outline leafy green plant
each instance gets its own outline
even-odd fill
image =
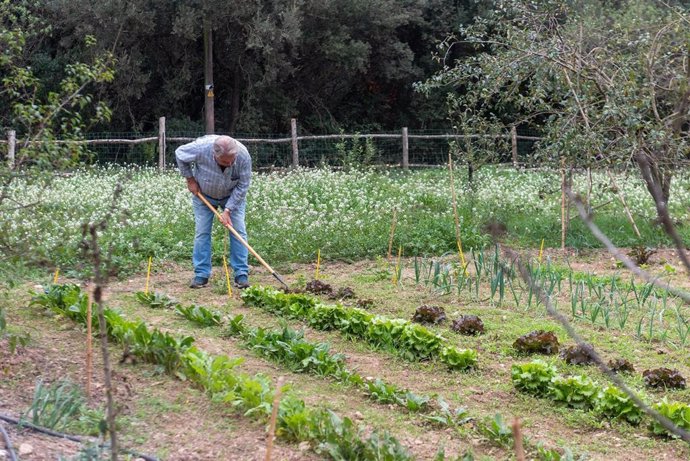
[[[427,329],[418,325],[407,324],[403,329],[398,340],[394,342],[394,346],[398,349],[402,356],[410,360],[426,360],[439,353],[443,342],[443,338]]]
[[[440,356],[440,360],[448,366],[452,370],[467,370],[476,367],[478,359],[476,350],[470,349],[458,349],[453,346],[447,346],[442,348]]]
[[[511,369],[511,376],[514,386],[521,391],[538,396],[547,396],[552,379],[556,376],[556,367],[541,360],[536,360],[529,363],[521,364],[514,364]]]
[[[545,448],[541,442],[536,447],[537,460],[542,461],[575,461],[574,455],[570,449],[566,448],[562,452],[556,449]],[[577,459],[580,461],[585,461],[587,457],[582,456]]]
[[[548,391],[548,396],[556,401],[565,403],[567,406],[580,409],[590,409],[595,407],[600,391],[600,387],[590,379],[582,375],[567,377],[557,376],[552,379]]]
[[[333,287],[331,285],[321,281],[321,280],[316,279],[306,283],[305,291],[317,295],[333,295],[334,291]]]
[[[479,432],[493,442],[505,448],[509,448],[512,447],[513,441],[513,436],[511,428],[506,424],[501,414],[499,413],[492,418],[485,418],[484,420],[477,422],[476,426]]]
[[[161,293],[145,292],[140,291],[135,294],[138,300],[142,303],[150,307],[155,309],[160,308],[170,308],[174,307],[177,303],[166,295]]]
[[[621,390],[615,386],[610,385],[603,389],[598,398],[596,404],[596,411],[609,418],[616,419],[622,419],[635,426],[640,423],[644,414],[641,408],[634,404],[630,397]]]
[[[202,306],[198,306],[193,304],[188,306],[183,306],[179,304],[175,306],[175,311],[189,320],[203,327],[217,326],[222,324],[221,316],[219,313],[210,311],[210,310]]]
[[[641,245],[633,246],[628,254],[628,256],[639,266],[640,266],[648,263],[651,256],[657,252],[655,249]]]
[[[16,334],[8,332],[5,310],[4,306],[0,306],[0,341],[4,338],[7,339],[9,352],[10,354],[14,354],[18,346],[25,347],[29,344],[31,338],[29,333]]]
[[[146,362],[154,364],[161,368],[169,374],[173,374],[183,379],[185,378],[183,357],[194,341],[192,337],[181,337],[177,338],[167,333],[162,332],[156,329],[149,331],[142,322],[132,329],[126,340],[131,354]]]
[[[75,384],[65,380],[56,382],[49,386],[45,386],[41,379],[36,384],[31,405],[24,415],[30,416],[30,422],[35,425],[59,430],[67,426],[70,420],[76,418],[79,414],[85,402],[84,398],[80,390]]]
[[[473,420],[473,418],[469,417],[467,409],[463,407],[459,407],[452,409],[448,403],[443,398],[439,396],[435,402],[436,410],[430,414],[424,415],[424,419],[436,425],[447,427],[456,427],[461,426]]]
[[[654,404],[652,408],[673,422],[678,427],[687,431],[690,430],[690,407],[688,404],[679,402],[668,402],[665,397],[661,402]],[[650,423],[649,429],[656,435],[662,435],[672,437],[678,437],[668,432],[657,420],[653,419]]]

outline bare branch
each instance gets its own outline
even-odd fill
[[[591,215],[588,214],[582,202],[571,190],[566,190],[571,199],[575,204],[583,221],[588,227],[592,233],[607,249],[610,253],[635,275],[659,288],[668,291],[669,293],[682,299],[685,303],[690,304],[690,293],[674,287],[668,283],[660,281],[655,277],[638,267],[632,260],[613,244],[609,238],[600,230],[593,221]]]

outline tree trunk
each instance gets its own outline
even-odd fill
[[[650,155],[640,154],[644,160],[642,164],[638,156],[638,164],[643,171],[643,176],[647,189],[655,201],[660,199],[665,209],[667,208],[670,197],[670,190],[673,174],[671,169],[662,167],[658,165]],[[644,174],[644,168],[647,168],[649,174]]]
[[[236,128],[239,114],[240,96],[240,71],[237,65],[233,70],[233,85],[231,101],[231,113],[230,120],[229,131],[232,135],[234,133]]]

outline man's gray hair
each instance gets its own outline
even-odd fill
[[[214,141],[213,148],[213,152],[216,157],[233,157],[237,155],[238,149],[238,145],[236,140],[229,136],[220,136]]]

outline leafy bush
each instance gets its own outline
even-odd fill
[[[595,363],[594,355],[594,351],[591,345],[586,344],[571,346],[561,351],[560,357],[567,363],[573,365],[586,365]]]
[[[552,379],[548,391],[548,396],[556,401],[562,402],[571,407],[585,410],[594,408],[601,388],[590,379],[581,375],[576,376],[566,377],[557,376]]]
[[[679,402],[668,402],[665,397],[661,402],[654,404],[653,408],[661,414],[669,419],[678,427],[687,431],[690,430],[690,407],[688,404]],[[649,428],[656,435],[662,435],[672,437],[678,437],[668,432],[659,422],[652,418]]]
[[[438,324],[446,320],[446,315],[444,309],[439,306],[435,306],[423,305],[418,307],[412,317],[412,321],[421,323],[426,324]]]
[[[686,385],[685,379],[677,370],[662,367],[655,369],[643,371],[643,376],[646,386],[655,388],[660,387],[675,389],[685,389]]]
[[[626,359],[620,358],[608,361],[608,366],[613,372],[618,373],[634,373],[635,371],[634,367],[632,363]]]
[[[633,425],[639,424],[645,412],[637,406],[634,403],[627,394],[615,386],[608,386],[600,393],[596,407],[596,411],[609,418],[616,419],[622,419]]]
[[[513,347],[519,352],[527,354],[539,353],[549,355],[558,353],[559,347],[559,343],[557,337],[553,332],[547,332],[543,330],[537,330],[520,337],[514,342]]]
[[[511,369],[511,378],[516,389],[537,396],[545,396],[549,391],[552,379],[556,376],[556,367],[541,360],[536,360],[525,364],[514,364]]]
[[[450,328],[454,331],[464,335],[478,335],[484,333],[484,325],[482,321],[478,316],[474,315],[463,315],[458,319],[454,320]]]

